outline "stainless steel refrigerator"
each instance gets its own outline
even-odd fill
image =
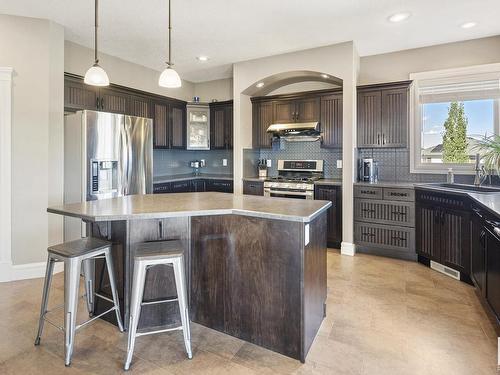
[[[92,200],[106,199],[125,195],[153,193],[153,125],[151,119],[130,116],[118,114],[86,110],[65,116],[64,139],[64,203],[76,203]],[[65,218],[64,229],[65,241],[71,240],[85,236],[85,227],[79,219]]]

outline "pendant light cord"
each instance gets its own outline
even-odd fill
[[[171,0],[169,0],[168,3],[168,13],[169,11],[168,20],[168,39],[169,37],[168,45],[168,58],[167,65],[169,66],[173,65],[171,61],[171,28],[172,30],[171,23]]]
[[[99,60],[98,59],[98,34],[98,0],[95,0],[95,13],[94,40],[94,52],[95,64],[98,64]]]

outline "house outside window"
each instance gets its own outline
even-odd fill
[[[409,78],[413,80],[410,117],[411,128],[410,135],[411,173],[446,173],[449,167],[459,173],[473,173],[473,165],[475,161],[475,156],[479,151],[477,147],[478,140],[500,134],[500,123],[499,119],[500,105],[500,63],[473,67],[411,74]]]

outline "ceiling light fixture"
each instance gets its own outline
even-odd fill
[[[209,60],[209,57],[207,56],[202,55],[195,58],[198,58],[196,59],[202,62],[205,62]]]
[[[331,77],[327,74],[321,74],[321,77],[325,79],[327,79]]]
[[[411,13],[409,12],[399,12],[401,13],[397,13],[390,16],[388,18],[389,21],[395,23],[401,22],[408,19],[411,15]]]
[[[264,82],[260,82],[256,84],[257,89],[258,88],[262,88],[264,86]]]
[[[168,19],[168,61],[166,62],[167,66],[165,70],[161,74],[159,78],[159,83],[158,81],[159,86],[167,88],[178,88],[182,86],[182,83],[179,74],[172,68],[173,64],[171,58],[171,28],[172,30],[171,23],[171,1],[169,0],[168,3],[169,12]]]
[[[466,29],[472,28],[476,26],[478,24],[475,22],[466,22],[462,24],[461,23],[461,28]]]
[[[103,68],[99,66],[98,51],[98,0],[95,0],[95,13],[94,36],[94,64],[87,71],[84,77],[84,83],[89,85],[98,86],[108,86],[110,82],[107,74]]]

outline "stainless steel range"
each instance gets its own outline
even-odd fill
[[[323,178],[323,160],[278,160],[278,176],[268,178],[264,183],[264,196],[271,197],[284,197],[302,199],[314,199],[314,181]]]

